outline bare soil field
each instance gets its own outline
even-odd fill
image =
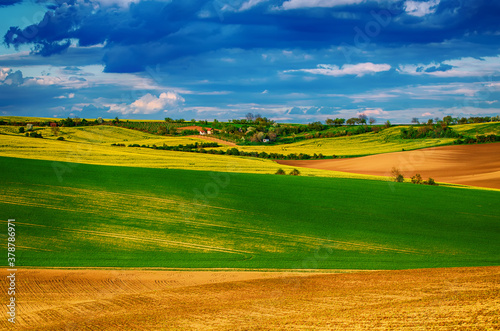
[[[500,267],[475,268],[423,269],[416,270],[359,272],[325,274],[264,272],[204,271],[89,270],[72,270],[20,269],[17,273],[17,329],[58,330],[193,330],[267,330],[271,329],[360,330],[402,329],[409,330],[435,329],[446,330],[480,330],[500,328]],[[6,303],[6,282],[1,282],[2,301]],[[5,317],[0,323],[0,329],[7,329],[8,323]],[[3,268],[2,277],[7,272]]]
[[[490,143],[492,144],[446,146],[410,151],[391,153],[348,159],[306,160],[281,160],[277,162],[284,165],[300,167],[347,172],[380,176],[390,176],[392,167],[398,167],[407,179],[419,172],[425,180],[430,177],[439,182],[458,184],[482,187],[500,189],[500,143]]]

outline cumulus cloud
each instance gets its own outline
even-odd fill
[[[167,108],[178,108],[180,104],[184,103],[185,99],[177,93],[171,91],[162,93],[157,97],[149,93],[130,104],[120,103],[122,104],[104,104],[104,106],[109,107],[111,112],[118,112],[124,114],[154,114],[162,111],[166,112],[170,109]]]
[[[18,70],[16,71],[11,70],[13,69],[7,68],[0,68],[0,84],[16,86],[24,84],[24,80],[22,72]]]
[[[334,65],[323,64],[319,64],[316,69],[310,69],[288,70],[284,72],[303,72],[320,75],[332,76],[337,77],[349,75],[356,75],[357,77],[361,77],[368,74],[374,74],[380,72],[389,71],[391,68],[391,66],[387,64],[376,64],[368,62],[369,63],[362,63],[353,65],[347,64],[341,67]]]
[[[412,16],[421,17],[431,14],[433,14],[436,10],[440,2],[440,0],[421,1],[417,1],[409,0],[411,1],[406,1],[404,5],[404,8],[407,14]]]
[[[476,58],[468,57],[444,61],[442,63],[438,63],[411,65],[400,65],[397,71],[403,74],[416,75],[427,75],[439,77],[475,77],[486,76],[500,73],[500,56],[493,57],[488,57]]]

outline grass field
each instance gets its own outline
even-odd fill
[[[392,269],[500,265],[500,244],[497,239],[500,232],[499,192],[399,184],[377,181],[246,174],[230,174],[196,171],[100,166],[1,157],[0,162],[0,220],[16,219],[16,228],[18,266],[91,267],[245,268],[263,268]]]

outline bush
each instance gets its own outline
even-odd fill
[[[296,176],[300,175],[300,171],[296,169],[294,169],[288,174],[291,175]]]
[[[404,177],[398,168],[394,167],[393,167],[391,171],[391,174],[394,179],[395,182],[402,182],[404,181]]]
[[[414,184],[422,184],[423,181],[421,176],[420,174],[416,174],[416,175],[411,177],[411,182]]]
[[[62,141],[66,140],[65,139],[64,137],[58,137],[57,140]]]
[[[286,174],[284,170],[280,168],[280,170],[279,168],[275,174],[280,175],[285,175]]]
[[[23,127],[19,127],[18,132],[21,133],[25,133],[25,128]]]
[[[424,184],[431,185],[438,185],[433,178],[429,178],[428,181],[424,182]]]

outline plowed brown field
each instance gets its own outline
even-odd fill
[[[370,156],[348,159],[306,160],[281,160],[277,163],[292,166],[328,170],[382,176],[390,176],[390,172],[393,166],[399,168],[407,179],[419,172],[425,180],[430,177],[439,182],[458,184],[490,188],[500,189],[500,143],[493,143],[489,144],[449,146],[430,148],[412,151],[382,154]]]
[[[500,267],[425,269],[420,270],[361,272],[329,274],[303,274],[264,272],[93,270],[18,270],[16,290],[18,305],[16,329],[57,330],[167,330],[171,329],[228,330],[310,329],[321,330],[373,330],[392,329],[421,330],[425,329],[458,330],[495,329],[500,327]],[[7,302],[6,281],[1,283],[2,302]],[[4,312],[0,327],[5,330],[9,326]],[[6,269],[2,269],[2,276],[5,280]]]

